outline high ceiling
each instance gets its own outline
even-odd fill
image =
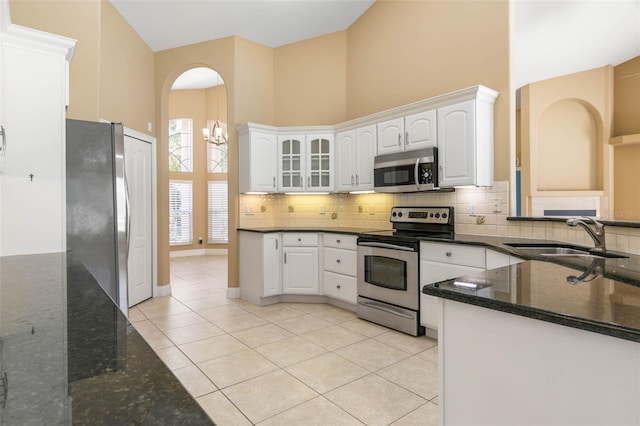
[[[270,47],[276,47],[346,29],[373,4],[375,0],[109,0],[153,51],[158,51],[229,36],[236,35]],[[514,75],[514,84],[516,88],[535,81],[599,67],[609,64],[617,65],[640,54],[640,0],[515,0]],[[443,1],[439,0],[414,0],[419,1]]]

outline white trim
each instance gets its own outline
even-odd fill
[[[171,295],[171,284],[167,284],[167,285],[160,286],[154,285],[153,292],[153,297],[162,297]]]
[[[226,297],[228,299],[239,299],[240,297],[240,287],[234,287],[232,288],[227,288]]]
[[[208,249],[203,248],[203,249],[179,250],[170,252],[170,258],[185,257],[193,256],[212,255],[228,255],[228,249],[218,249],[206,248]]]

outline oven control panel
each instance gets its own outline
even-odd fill
[[[453,222],[453,207],[392,207],[391,214],[390,222],[422,223],[445,224],[449,224]]]

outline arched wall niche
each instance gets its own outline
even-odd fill
[[[603,191],[603,159],[602,118],[594,106],[583,100],[574,98],[558,100],[547,107],[541,114],[539,124],[539,137],[537,149],[537,190],[542,191]]]

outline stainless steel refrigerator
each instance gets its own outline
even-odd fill
[[[127,316],[128,310],[127,274],[129,217],[129,204],[124,162],[124,133],[122,124],[92,122],[66,119],[66,183],[67,215],[67,254],[83,264],[99,284]]]

